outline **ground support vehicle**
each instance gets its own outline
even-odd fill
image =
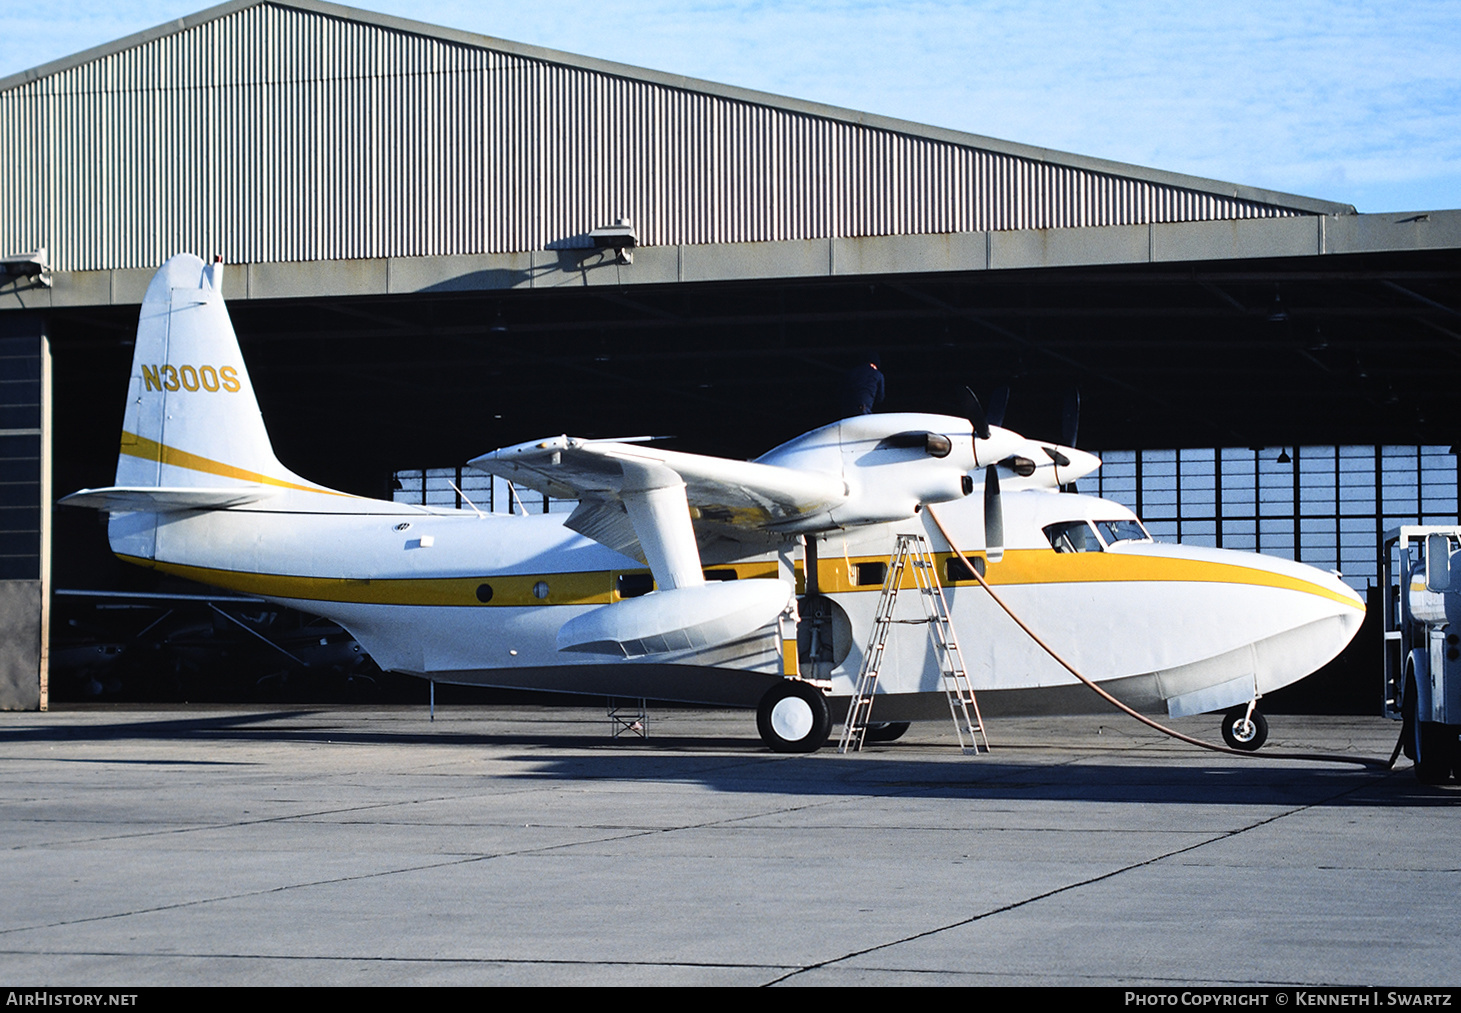
[[[1401,748],[1414,761],[1416,775],[1423,783],[1443,783],[1461,773],[1461,526],[1413,525],[1387,531],[1382,547],[1382,585],[1390,590],[1385,610],[1384,715],[1404,722]]]

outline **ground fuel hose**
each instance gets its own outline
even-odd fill
[[[924,510],[958,559],[1009,618],[1044,651],[1075,678],[1116,708],[1155,730],[1171,737],[1195,746],[1216,752],[1243,757],[1259,756],[1258,752],[1247,752],[1197,739],[1167,727],[1131,708],[1075,669],[1032,630],[1005,602],[989,584],[981,573],[957,546],[931,506],[926,505]],[[1374,769],[1391,769],[1399,750],[1399,745],[1389,761],[1332,754],[1310,754],[1266,752],[1261,755],[1267,758],[1354,764]]]

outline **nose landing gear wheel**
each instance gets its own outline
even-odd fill
[[[827,741],[832,726],[824,695],[813,686],[801,681],[786,680],[767,691],[760,702],[757,712],[757,727],[762,739],[773,751],[787,753],[808,753],[816,751]]]
[[[1241,705],[1231,709],[1225,713],[1221,729],[1224,740],[1230,748],[1246,751],[1257,751],[1266,741],[1268,730],[1266,718],[1254,708],[1250,719],[1248,712],[1248,705]]]

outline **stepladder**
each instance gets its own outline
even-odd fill
[[[959,646],[947,601],[927,539],[922,534],[901,534],[885,577],[871,631],[839,743],[839,753],[861,751],[870,724],[881,669],[885,661],[891,634],[895,625],[925,625],[939,671],[940,686],[946,696],[962,752],[967,755],[989,751],[988,740]],[[900,590],[916,591],[922,606],[923,618],[896,618],[896,608]]]

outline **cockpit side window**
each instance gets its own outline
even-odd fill
[[[1087,522],[1083,521],[1071,521],[1048,525],[1042,529],[1052,547],[1057,553],[1097,552],[1103,551],[1103,545]]]
[[[1099,520],[1094,522],[1097,531],[1105,545],[1109,546],[1124,541],[1152,541],[1151,537],[1138,520]]]

